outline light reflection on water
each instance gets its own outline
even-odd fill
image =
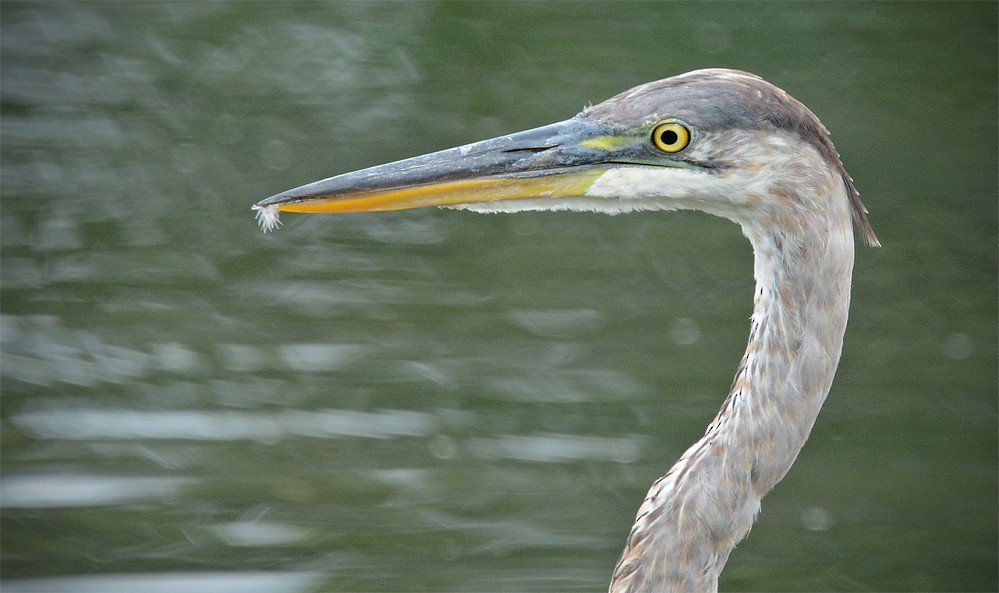
[[[3,591],[596,590],[605,586],[642,494],[715,414],[744,344],[752,281],[749,248],[733,225],[694,215],[598,218],[566,214],[491,217],[433,212],[337,217],[286,217],[279,233],[259,234],[248,206],[266,195],[331,174],[553,121],[634,84],[695,67],[724,64],[760,71],[819,111],[861,188],[886,248],[859,252],[854,307],[840,376],[799,463],[765,503],[758,527],[733,556],[722,587],[733,590],[902,589],[995,590],[995,51],[973,51],[995,42],[994,6],[962,7],[858,5],[847,14],[826,4],[774,9],[766,5],[336,3],[332,4],[0,4],[2,173],[0,232],[1,506]],[[948,123],[967,144],[923,153],[926,113],[962,113]]]
[[[174,593],[181,591],[188,593],[293,593],[301,591],[313,591],[321,581],[320,573],[294,572],[289,573],[271,572],[216,573],[189,573],[173,572],[169,573],[140,573],[124,575],[91,575],[71,577],[35,579],[30,581],[12,580],[5,581],[4,588],[10,593],[132,593],[139,591],[146,593]]]
[[[431,415],[399,410],[383,410],[369,413],[346,410],[324,410],[316,411],[286,410],[258,413],[227,411],[182,410],[156,411],[57,408],[41,411],[20,413],[13,416],[12,422],[36,438],[80,440],[137,439],[252,440],[275,442],[290,435],[322,438],[348,437],[387,438],[402,436],[427,436],[436,429],[437,423]]]
[[[173,498],[194,481],[186,478],[90,476],[73,474],[50,474],[46,475],[6,475],[0,482],[0,492],[5,508],[48,508],[102,506],[128,503],[145,500],[153,501]]]

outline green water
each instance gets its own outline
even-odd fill
[[[700,434],[721,403],[745,343],[752,287],[750,250],[736,225],[696,213],[604,216],[557,213],[490,216],[435,210],[374,215],[284,216],[280,232],[260,234],[248,207],[265,196],[332,174],[557,121],[635,84],[700,67],[725,66],[754,71],[800,98],[823,119],[865,200],[884,248],[858,250],[850,328],[834,389],[795,468],[765,501],[757,526],[731,557],[720,586],[730,591],[996,591],[997,583],[997,14],[995,3],[714,3],[5,3],[0,4],[0,358],[2,474],[0,478],[0,573],[3,591],[603,591],[639,503],[651,482]]]

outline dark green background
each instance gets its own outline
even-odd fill
[[[997,590],[997,12],[995,3],[85,3],[0,4],[0,241],[2,469],[0,488],[3,591],[382,591],[595,591],[604,589],[645,489],[703,430],[723,399],[745,342],[752,288],[750,247],[732,223],[695,213],[481,215],[439,210],[334,217],[285,215],[279,233],[260,234],[248,207],[269,194],[340,172],[556,121],[636,84],[701,67],[728,66],[758,73],[808,104],[826,124],[869,209],[883,248],[858,250],[851,321],[839,375],[798,464],[767,499],[753,533],[734,551],[720,586],[727,591]]]

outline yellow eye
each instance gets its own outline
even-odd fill
[[[691,140],[691,134],[689,129],[685,126],[677,122],[667,122],[657,125],[653,130],[652,135],[652,139],[656,147],[663,151],[670,154],[679,152],[688,146]]]

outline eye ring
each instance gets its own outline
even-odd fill
[[[684,125],[675,121],[659,123],[652,131],[652,140],[655,146],[660,150],[669,154],[674,154],[681,151],[687,147],[690,143],[692,135],[689,129]]]

